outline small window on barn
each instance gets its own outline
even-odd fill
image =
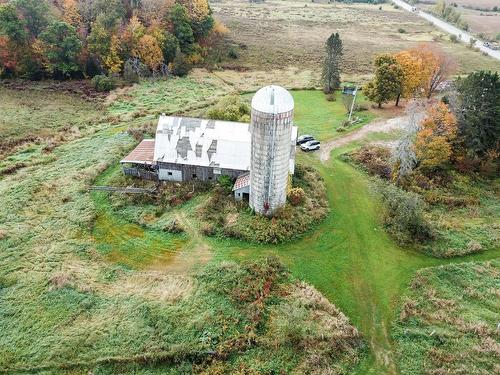
[[[208,180],[212,180],[212,177],[210,176],[209,175]]]
[[[174,174],[172,172],[168,172],[168,176],[172,176]]]
[[[197,177],[196,173],[195,175],[194,173],[192,176],[193,179],[196,179]]]
[[[213,167],[213,173],[215,174],[219,174],[220,176],[221,172],[221,169],[217,167],[215,167],[214,169]]]

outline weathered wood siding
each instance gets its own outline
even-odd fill
[[[158,175],[156,172],[142,169],[141,168],[127,167],[123,167],[123,171],[125,175],[128,175],[136,177],[143,179],[155,181],[158,180]]]
[[[182,171],[182,180],[185,181],[197,180],[202,181],[215,181],[219,176],[223,175],[227,175],[235,180],[239,175],[248,171],[218,168],[199,166],[180,164],[172,163],[158,162],[158,166],[159,170],[163,169],[168,170],[178,171]],[[222,173],[218,174],[214,173],[214,169],[218,170]]]

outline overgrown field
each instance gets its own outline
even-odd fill
[[[463,263],[420,270],[412,281],[392,333],[396,349],[396,357],[402,375],[417,374],[493,374],[498,372],[498,361],[500,342],[498,335],[498,326],[500,305],[498,291],[500,280],[500,263],[496,261],[480,263]]]
[[[441,33],[416,15],[402,10],[396,10],[391,4],[376,5],[336,3],[332,4],[280,0],[255,4],[242,0],[222,0],[212,4],[216,18],[222,20],[231,30],[230,41],[239,54],[240,58],[222,63],[226,66],[239,69],[270,70],[278,68],[295,67],[302,71],[313,71],[319,77],[325,42],[332,32],[338,31],[343,39],[345,52],[344,75],[354,78],[372,71],[372,62],[375,54],[396,51],[410,48],[421,42],[427,42],[439,45],[457,61],[463,73],[479,69],[498,70],[498,63],[494,60],[468,49],[464,45],[450,43],[447,35]]]
[[[91,89],[84,83],[59,84],[55,82],[31,83],[20,82],[14,82],[10,85],[0,83],[0,152],[0,171],[2,166],[2,158],[12,153],[15,148],[20,149],[27,145],[31,144],[33,148],[26,150],[27,156],[36,149],[53,147],[65,138],[74,138],[79,136],[80,132],[84,131],[95,122],[97,118],[103,114],[98,99],[92,96]],[[44,142],[49,144],[40,146]],[[23,161],[21,156],[19,162]]]
[[[433,256],[444,258],[464,255],[499,248],[500,208],[498,203],[499,179],[490,180],[477,178],[453,171],[430,179],[420,174],[416,175],[404,188],[407,192],[400,188],[392,185],[392,167],[390,163],[391,153],[389,149],[379,146],[368,145],[350,154],[348,159],[371,175],[376,177],[373,182],[378,191],[385,191],[387,208],[385,214],[385,223],[389,232],[401,243],[411,243],[421,251]],[[391,199],[402,201],[406,200],[416,202],[420,202],[424,211],[422,222],[428,229],[428,238],[417,238],[418,233],[408,233],[397,225],[402,219],[395,204]]]
[[[320,373],[396,374],[394,350],[390,336],[394,313],[402,292],[418,269],[447,263],[399,246],[386,234],[379,220],[380,203],[371,192],[365,175],[337,157],[359,146],[354,143],[333,151],[331,162],[323,164],[312,154],[298,153],[298,162],[316,167],[324,180],[330,212],[324,220],[300,239],[279,245],[262,245],[229,239],[205,237],[199,230],[195,208],[205,197],[203,191],[187,203],[182,203],[186,192],[176,192],[181,203],[173,200],[157,206],[155,202],[137,200],[88,191],[90,185],[120,182],[118,162],[137,142],[126,130],[129,126],[140,127],[155,120],[156,112],[181,111],[189,115],[212,104],[212,93],[229,93],[233,88],[220,81],[200,81],[197,76],[152,84],[148,82],[117,93],[116,107],[111,100],[109,109],[76,136],[62,139],[54,148],[32,153],[27,164],[0,177],[0,370],[26,372],[31,368],[43,369],[42,373],[73,372],[119,373],[238,372],[305,372],[304,368],[315,368]],[[314,104],[313,92],[309,91],[296,97],[298,109]],[[297,281],[303,280],[312,285],[345,314],[360,333],[353,328],[343,315],[313,289]],[[497,249],[472,256],[468,260],[487,260],[498,256]],[[291,275],[274,260],[261,260],[268,255],[277,256],[291,270]],[[369,348],[366,356],[359,336],[364,335]],[[177,92],[185,92],[190,101],[180,106],[177,101],[185,99]],[[42,91],[33,103],[43,103],[46,93]],[[298,110],[298,122],[306,118],[307,112]],[[183,232],[177,233],[171,220],[176,220]],[[17,161],[4,158],[6,168]],[[13,156],[21,158],[22,150],[14,150]],[[317,112],[317,118],[327,118],[329,114]],[[50,125],[48,115],[39,126]],[[329,103],[323,103],[317,110],[326,109]],[[141,107],[149,96],[152,102]],[[314,134],[314,119],[309,130]]]
[[[0,368],[5,371],[39,369],[52,374],[60,368],[93,369],[105,372],[150,370],[154,372],[201,371],[207,367],[264,371],[316,366],[321,372],[331,368],[341,372],[355,364],[363,356],[360,336],[341,314],[308,286],[297,284],[276,263],[268,268],[258,265],[212,267],[191,276],[190,271],[196,263],[182,263],[184,252],[192,251],[199,259],[199,249],[189,236],[152,230],[134,223],[129,216],[116,216],[101,193],[88,193],[90,184],[105,182],[110,169],[136,142],[124,132],[129,122],[120,122],[136,110],[132,107],[129,112],[115,113],[112,123],[96,121],[91,124],[91,130],[80,133],[77,137],[64,139],[55,147],[32,155],[30,163],[0,178],[0,331]],[[191,85],[190,79],[163,82],[163,89],[175,92]],[[211,102],[209,97],[192,95],[193,107]],[[33,103],[44,102],[46,93],[40,92]],[[183,265],[170,273],[169,266],[176,262]],[[157,369],[151,364],[159,361],[166,364]],[[175,369],[168,370],[173,357],[176,361]],[[133,123],[140,125],[143,120],[137,117]],[[197,367],[190,367],[193,360]]]

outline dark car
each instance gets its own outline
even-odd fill
[[[300,145],[301,151],[302,149],[305,153],[306,152],[312,151],[320,149],[320,142],[316,140],[311,140],[313,141],[309,141]]]
[[[302,135],[297,138],[297,145],[300,145],[307,142],[314,140],[314,137],[310,135]]]

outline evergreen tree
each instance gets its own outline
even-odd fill
[[[387,54],[378,56],[375,60],[375,64],[376,68],[375,77],[365,88],[365,94],[370,100],[378,104],[378,107],[381,108],[382,104],[397,98],[402,91],[404,78],[404,73],[403,69],[394,56]]]
[[[188,14],[186,8],[181,5],[177,4],[172,7],[170,14],[170,22],[173,24],[174,28],[173,32],[178,41],[180,46],[180,50],[184,53],[190,52],[195,41],[193,32]]]
[[[471,156],[478,157],[484,156],[489,150],[493,150],[499,146],[500,132],[500,79],[498,73],[480,71],[472,73],[463,80],[459,80],[457,85],[458,99],[454,111],[458,119],[458,128],[459,136],[467,151]]]
[[[342,42],[338,33],[333,33],[328,39],[326,43],[325,49],[326,53],[324,61],[322,78],[324,82],[324,92],[328,94],[340,88],[340,72],[343,53],[343,49]]]

